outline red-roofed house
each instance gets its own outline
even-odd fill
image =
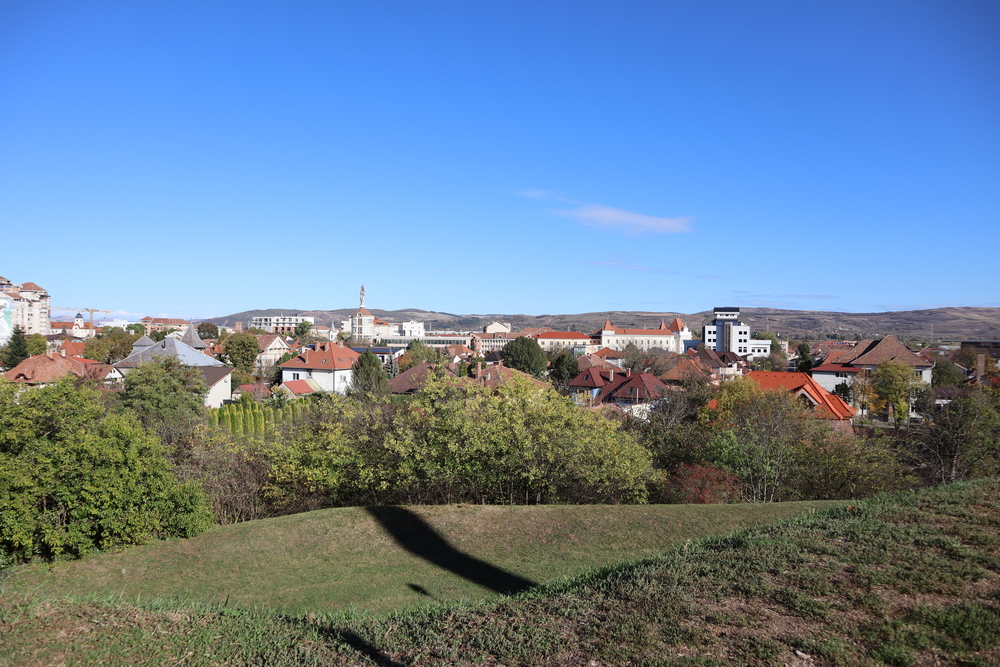
[[[821,365],[811,369],[811,377],[827,391],[832,391],[838,384],[845,383],[851,384],[858,374],[873,371],[882,363],[890,360],[904,364],[913,368],[915,378],[930,386],[934,362],[930,358],[914,353],[893,336],[889,335],[879,340],[862,340],[854,347],[846,350],[836,349],[829,351]]]
[[[68,356],[51,352],[45,354],[32,356],[24,360],[3,375],[7,380],[32,385],[42,385],[54,382],[69,374],[85,378],[106,381],[121,379],[122,375],[117,369],[95,361],[78,357]]]
[[[838,396],[827,391],[806,373],[787,372],[750,371],[747,376],[751,378],[763,389],[789,391],[794,395],[801,398],[813,407],[817,418],[823,419],[849,422],[856,414],[855,410]]]
[[[283,382],[310,379],[314,380],[322,391],[345,394],[351,385],[353,365],[359,357],[358,353],[338,343],[328,342],[316,343],[315,348],[302,348],[298,355],[292,359],[281,364]]]
[[[585,370],[567,383],[573,393],[573,400],[582,405],[591,405],[603,402],[623,404],[645,403],[665,395],[670,391],[669,387],[651,373],[636,373],[592,367]]]

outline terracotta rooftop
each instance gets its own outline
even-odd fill
[[[280,364],[280,368],[297,369],[326,370],[346,370],[352,368],[354,363],[359,357],[358,353],[338,343],[324,342],[316,345],[315,349],[302,348],[298,355],[292,359]]]
[[[880,340],[866,340],[859,342],[857,346],[836,358],[837,363],[850,364],[857,366],[877,366],[886,361],[895,361],[917,367],[925,367],[933,365],[933,363],[918,356],[893,336],[889,335]]]
[[[848,420],[854,417],[856,411],[838,396],[832,394],[824,389],[806,373],[790,372],[779,372],[751,371],[748,375],[764,390],[786,390],[796,395],[806,397],[813,406],[817,417],[824,419],[841,420]]]

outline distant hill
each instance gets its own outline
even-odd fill
[[[912,340],[1000,339],[1000,308],[959,307],[872,313],[845,313],[829,311],[786,310],[770,308],[743,308],[742,313],[757,331],[771,331],[790,338],[824,339],[828,338],[855,339],[883,336],[889,334]],[[693,331],[699,331],[711,311],[688,314],[675,312],[607,311],[573,314],[546,314],[537,316],[520,314],[456,314],[411,308],[399,310],[369,309],[378,317],[391,321],[415,320],[424,322],[427,330],[476,330],[493,321],[511,322],[515,329],[544,326],[559,330],[594,331],[609,317],[615,325],[630,328],[656,328],[662,319],[668,323],[678,315]],[[233,326],[239,320],[246,325],[253,316],[298,315],[315,317],[317,323],[329,326],[333,322],[340,323],[356,309],[316,310],[276,309],[246,311],[206,320],[220,325]]]

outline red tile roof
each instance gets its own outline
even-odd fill
[[[320,370],[345,370],[350,369],[358,358],[359,354],[338,343],[324,342],[317,344],[315,349],[303,348],[297,356],[290,360],[280,364],[280,368]]]
[[[90,378],[101,378],[105,376],[109,368],[100,363],[73,357],[65,357],[50,352],[45,354],[32,356],[24,360],[16,366],[4,373],[7,380],[35,384],[52,382],[69,374]]]
[[[537,339],[569,339],[590,341],[592,337],[581,332],[565,331],[549,331],[533,336]]]
[[[305,380],[289,380],[282,383],[282,386],[287,388],[295,395],[299,396],[315,392],[314,388]]]
[[[842,420],[848,420],[854,417],[856,411],[838,396],[832,394],[824,389],[806,373],[784,372],[751,371],[748,375],[763,389],[770,390],[785,390],[797,395],[806,395],[815,408],[816,416],[823,419]]]
[[[849,363],[855,366],[877,366],[883,362],[892,360],[916,367],[930,367],[934,363],[924,359],[910,350],[893,336],[889,335],[880,340],[863,340],[856,347],[837,357],[836,362],[841,363]]]
[[[30,291],[46,291],[45,289],[35,283],[31,282],[26,282],[21,285],[20,289]]]

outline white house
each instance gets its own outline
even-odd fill
[[[296,357],[281,364],[283,382],[312,379],[323,391],[345,394],[351,385],[353,365],[359,356],[356,352],[338,343],[328,342],[316,343],[315,348],[303,348]]]

